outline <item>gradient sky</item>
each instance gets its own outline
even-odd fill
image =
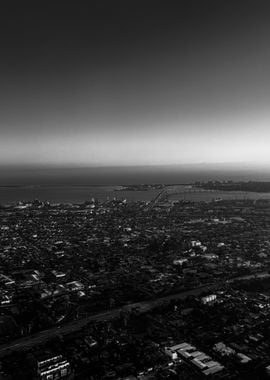
[[[1,55],[0,68],[0,164],[107,165],[170,164],[210,162],[270,162],[270,46],[269,1],[232,0],[124,1],[126,2],[97,0],[89,2],[67,1],[40,2],[38,8],[20,9],[12,7],[1,15],[0,36]]]

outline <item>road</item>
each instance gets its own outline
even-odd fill
[[[147,205],[146,210],[151,210],[159,201],[163,199],[163,198],[167,193],[167,189],[165,188],[161,190],[162,191],[158,193],[156,197],[152,199],[150,203]]]
[[[0,358],[15,351],[20,351],[48,341],[60,335],[66,335],[81,329],[91,322],[106,321],[118,317],[123,312],[129,312],[135,309],[140,313],[147,312],[155,307],[171,300],[183,299],[190,295],[198,295],[205,291],[213,290],[212,289],[217,286],[213,284],[185,291],[175,295],[171,295],[154,300],[147,301],[129,304],[125,306],[96,314],[83,319],[73,321],[62,326],[58,326],[23,338],[20,338],[11,342],[0,346]]]
[[[42,331],[33,335],[15,340],[14,341],[0,346],[0,358],[15,351],[20,351],[48,341],[60,335],[66,335],[81,329],[91,322],[106,321],[118,317],[123,312],[130,312],[135,309],[140,313],[146,312],[156,307],[172,300],[184,299],[189,296],[195,296],[207,291],[212,291],[217,287],[222,285],[225,281],[222,281],[215,284],[204,285],[197,288],[192,289],[175,294],[153,300],[129,304],[122,307],[95,314],[83,319],[73,321],[61,326],[54,327],[50,329]],[[226,282],[232,282],[236,280],[268,277],[270,274],[266,273],[260,273],[251,275],[241,276],[234,279],[228,280]]]

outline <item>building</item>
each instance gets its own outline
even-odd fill
[[[201,298],[201,301],[203,304],[207,304],[212,303],[217,299],[217,295],[213,294],[209,295],[208,295]]]
[[[172,360],[176,360],[178,357],[178,356],[177,352],[176,352],[170,348],[169,347],[165,347],[165,354],[171,358]]]
[[[194,346],[185,342],[180,344],[173,346],[169,348],[171,352],[176,352],[187,361],[196,367],[206,376],[222,371],[224,367],[218,362],[213,360],[210,356],[200,351]]]
[[[56,356],[37,361],[37,371],[39,378],[39,379],[44,380],[67,379],[68,379],[71,372],[70,363],[65,359],[64,359],[62,355],[57,355],[59,356]]]

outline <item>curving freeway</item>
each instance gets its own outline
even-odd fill
[[[148,311],[171,300],[183,299],[189,296],[195,296],[207,291],[212,291],[217,287],[224,285],[224,283],[231,283],[236,280],[246,280],[254,278],[270,277],[270,274],[265,272],[258,273],[244,276],[235,277],[236,278],[205,285],[175,294],[153,300],[146,301],[129,304],[122,307],[95,314],[88,317],[70,322],[61,326],[57,326],[26,337],[20,338],[9,343],[0,346],[0,357],[2,357],[16,351],[24,350],[29,348],[46,342],[60,335],[66,335],[79,330],[86,326],[89,323],[99,321],[107,321],[119,317],[122,312],[131,312],[135,310],[139,313],[147,312]]]

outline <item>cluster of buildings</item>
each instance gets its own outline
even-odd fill
[[[208,355],[200,351],[194,346],[188,343],[184,342],[183,343],[175,345],[169,348],[165,348],[165,352],[172,356],[173,360],[177,360],[178,356],[182,357],[200,369],[202,373],[202,375],[209,376],[221,371],[224,367],[219,362],[215,361]]]
[[[35,201],[0,207],[0,347],[20,338],[27,339],[33,335],[93,316],[109,309],[115,317],[113,321],[94,323],[74,333],[61,335],[46,347],[48,357],[37,373],[36,365],[23,366],[19,376],[49,376],[48,380],[60,376],[95,379],[115,378],[162,379],[175,377],[196,379],[207,375],[222,378],[244,375],[250,365],[259,365],[263,375],[267,366],[268,340],[267,326],[269,306],[268,295],[263,284],[257,293],[250,294],[249,283],[258,281],[267,282],[270,265],[270,202],[259,203],[248,199],[204,202],[171,201],[162,197],[156,202],[148,203],[141,201],[131,202],[116,200],[101,202],[94,200],[80,204],[52,204]],[[123,308],[133,303],[150,302],[161,299],[160,306],[132,311]],[[186,343],[168,357],[163,348]],[[169,297],[191,290],[190,299],[178,299]],[[208,287],[209,291],[199,297],[193,290]],[[3,367],[11,372],[8,356]],[[50,362],[56,356],[64,366],[61,373],[59,361]],[[36,351],[29,348],[36,361]],[[113,313],[122,308],[124,313]]]
[[[270,338],[269,329],[270,295],[262,295],[254,289],[253,293],[239,290],[239,286],[244,286],[247,280],[243,280],[217,289],[215,302],[203,303],[202,298],[208,295],[192,296],[179,300],[172,300],[141,313],[120,314],[105,321],[93,321],[80,330],[71,332],[56,339],[14,352],[1,358],[1,368],[7,379],[75,379],[98,380],[112,379],[119,380],[205,379],[234,380],[260,379],[265,380],[269,379],[270,357]]]

